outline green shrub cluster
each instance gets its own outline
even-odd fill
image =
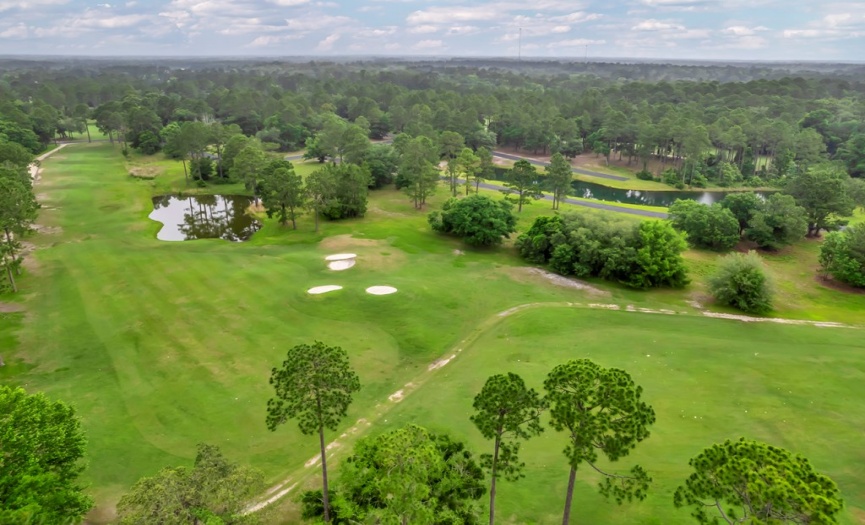
[[[711,293],[720,304],[728,305],[748,313],[763,314],[771,310],[773,293],[769,279],[765,272],[762,260],[756,252],[751,251],[747,254],[734,253],[721,258],[717,270],[709,279],[709,288]]]
[[[822,268],[836,279],[852,286],[865,288],[865,223],[861,223],[840,232],[832,232],[827,234],[820,253],[819,260]]]
[[[646,221],[638,223],[616,221],[604,216],[576,214],[552,217],[539,217],[528,231],[517,239],[517,247],[522,257],[533,263],[549,264],[551,269],[560,274],[582,277],[594,276],[642,289],[665,286],[676,287],[685,285],[688,281],[683,259],[681,254],[686,248],[684,236],[677,232],[666,221]]]

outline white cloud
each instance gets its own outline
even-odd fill
[[[686,28],[680,24],[674,23],[674,22],[655,20],[657,19],[647,19],[633,26],[630,30],[639,31],[660,31],[679,30],[683,30]]]
[[[0,0],[0,12],[15,9],[25,10],[32,9],[37,9],[50,6],[62,5],[66,4],[71,0],[29,0],[25,1],[17,0]]]
[[[379,38],[392,35],[396,33],[397,29],[395,26],[386,26],[388,27],[376,28],[365,28],[358,31],[353,35],[359,37],[372,38]]]
[[[333,33],[328,36],[319,42],[315,49],[319,51],[331,51],[334,45],[341,37],[341,35],[337,33]]]
[[[269,2],[278,6],[287,7],[293,7],[308,4],[310,0],[268,0]]]
[[[255,39],[244,47],[255,48],[267,47],[284,43],[288,41],[295,40],[302,37],[302,35],[290,35],[274,36],[260,36]]]
[[[17,39],[22,39],[27,37],[30,34],[26,25],[22,23],[18,23],[18,24],[0,31],[0,38]]]
[[[563,40],[549,43],[546,47],[548,48],[569,47],[582,47],[596,45],[601,45],[606,44],[606,40],[584,39],[583,38],[579,39]]]
[[[458,22],[483,21],[489,21],[497,19],[501,14],[492,4],[473,7],[431,7],[425,10],[420,10],[412,12],[407,18],[407,22],[412,25],[435,24],[442,24]]]
[[[459,26],[452,26],[447,29],[446,35],[450,36],[457,35],[468,35],[475,34],[481,31],[481,27],[470,25],[461,25]]]
[[[428,50],[439,49],[443,48],[443,40],[423,40],[414,44],[413,48],[419,50]]]
[[[754,28],[741,25],[735,25],[733,26],[729,26],[722,30],[721,32],[728,35],[739,36],[748,36],[755,35],[757,32],[766,31],[769,29],[763,26],[752,27]]]
[[[595,20],[602,18],[603,14],[592,13],[588,13],[581,11],[577,12],[574,12],[567,15],[551,17],[550,19],[557,22],[562,22],[572,24]]]
[[[572,27],[565,25],[561,26],[554,26],[551,30],[552,33],[565,33],[570,31]]]
[[[408,29],[408,32],[412,34],[424,34],[433,33],[439,31],[439,27],[434,25],[417,25],[419,26],[412,27]]]

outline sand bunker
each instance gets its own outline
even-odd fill
[[[335,254],[325,257],[325,261],[339,261],[355,259],[358,255],[351,253],[342,253],[338,254]]]
[[[339,260],[333,261],[328,263],[328,269],[336,271],[341,271],[346,270],[354,266],[357,262],[353,259],[349,259],[347,260]]]
[[[320,286],[308,289],[308,294],[316,295],[330,292],[343,289],[341,286],[333,285],[328,285],[324,286]]]
[[[373,295],[387,295],[392,294],[397,292],[396,288],[388,286],[373,286],[366,289],[366,292]]]

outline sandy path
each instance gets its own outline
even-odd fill
[[[68,143],[63,143],[56,148],[37,157],[35,160],[41,162],[46,159],[51,155],[69,145]],[[32,163],[29,167],[29,171],[32,179],[37,181],[38,176],[41,171],[41,166]]]
[[[482,335],[510,316],[520,312],[542,308],[584,308],[650,315],[677,315],[717,319],[725,321],[748,322],[764,322],[793,325],[801,325],[825,328],[860,328],[841,323],[773,318],[760,318],[741,315],[716,313],[700,310],[698,314],[687,312],[662,309],[654,309],[607,303],[550,302],[548,303],[529,303],[516,306],[493,315],[480,324],[456,345],[441,357],[428,365],[425,370],[373,408],[373,413],[366,418],[359,419],[355,424],[326,446],[328,460],[332,460],[341,449],[345,449],[351,438],[361,437],[365,431],[389,412],[395,406],[423,385],[438,372],[455,361],[465,348],[469,347]],[[246,508],[244,514],[256,512],[286,496],[308,477],[317,473],[319,469],[320,454],[316,454],[290,476],[267,491],[263,498]]]

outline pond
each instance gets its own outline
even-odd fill
[[[176,241],[212,238],[217,238],[235,242],[242,242],[247,240],[262,227],[260,223],[246,212],[253,201],[251,197],[230,195],[194,195],[187,196],[171,195],[153,197],[154,209],[149,218],[164,224],[156,236],[159,240]]]
[[[582,198],[629,204],[634,204],[652,206],[667,207],[678,199],[688,199],[695,200],[704,204],[711,204],[721,200],[730,192],[716,191],[680,191],[675,189],[659,191],[631,190],[614,188],[589,182],[574,180],[572,184],[570,195]],[[505,180],[507,170],[503,169],[496,169],[495,180]],[[757,192],[758,196],[765,197],[769,193]]]

